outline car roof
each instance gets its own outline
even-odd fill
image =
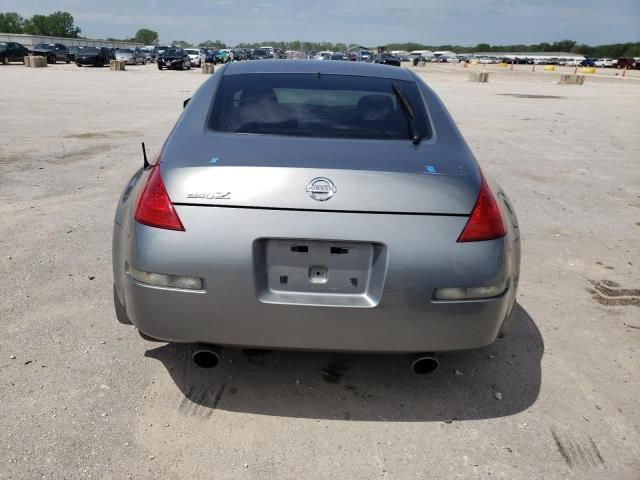
[[[330,74],[377,77],[409,81],[415,81],[410,71],[406,69],[396,67],[358,62],[330,61],[316,61],[310,60],[306,61],[284,60],[266,60],[264,61],[255,61],[239,62],[228,64],[224,71],[224,75],[250,74],[273,73]]]

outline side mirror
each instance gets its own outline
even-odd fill
[[[183,101],[183,108],[187,108],[186,107],[190,101],[191,99],[192,98],[188,98]]]

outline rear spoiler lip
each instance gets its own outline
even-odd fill
[[[205,207],[228,208],[238,209],[257,210],[283,211],[306,212],[338,213],[357,214],[382,215],[396,215],[419,216],[463,217],[466,218],[471,214],[451,213],[421,212],[378,211],[352,210],[299,208],[291,207],[269,207],[220,204],[192,203],[184,202],[173,202],[173,206],[190,206]]]

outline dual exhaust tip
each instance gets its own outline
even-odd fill
[[[216,347],[199,345],[193,353],[192,358],[193,362],[200,368],[209,369],[218,366],[221,360],[220,349]],[[413,357],[411,364],[411,370],[418,375],[425,375],[433,373],[439,368],[439,360],[435,357],[428,355],[418,355]]]

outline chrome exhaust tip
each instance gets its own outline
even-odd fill
[[[416,356],[411,363],[411,368],[414,373],[420,375],[425,375],[433,373],[439,368],[440,363],[438,359],[432,356],[424,355]]]
[[[216,367],[220,362],[220,349],[216,347],[212,346],[204,345],[198,345],[196,349],[192,355],[192,360],[198,367],[207,369]]]

